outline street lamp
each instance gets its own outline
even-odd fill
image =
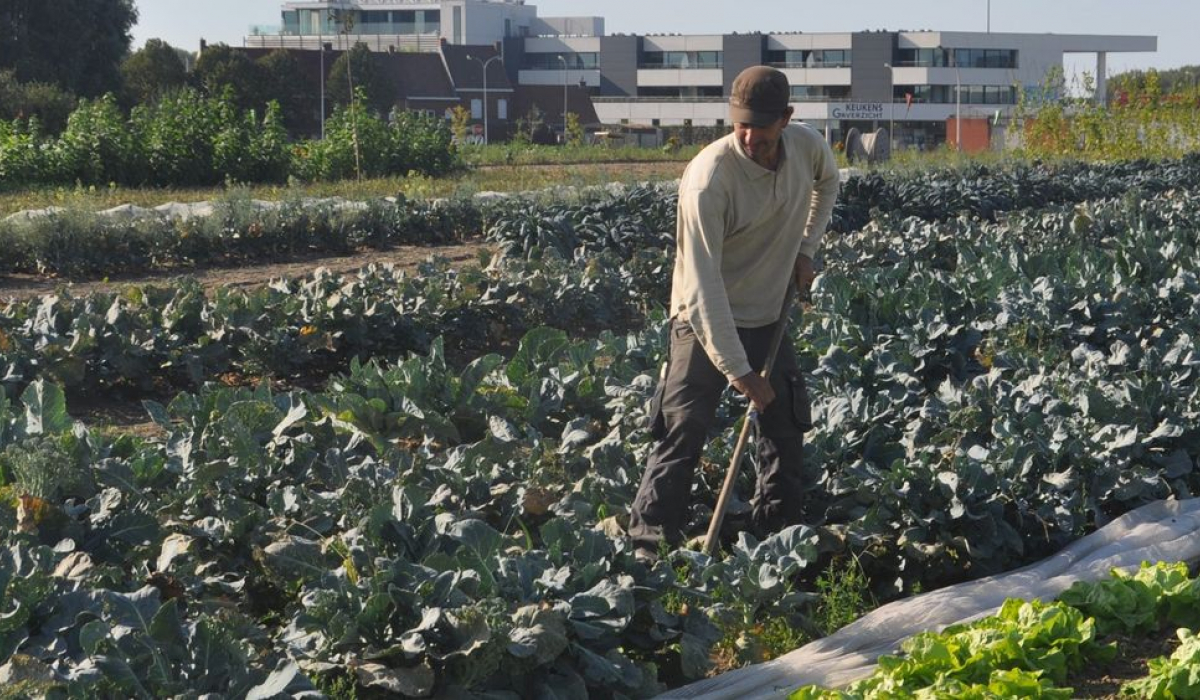
[[[326,51],[332,50],[332,44],[327,42],[321,42],[318,36],[319,41],[320,65],[320,119],[321,139],[325,140],[325,120],[326,115],[325,100],[325,66],[324,57]]]
[[[889,146],[895,141],[894,125],[895,92],[894,67],[889,61],[883,64],[889,71],[890,84],[889,95]]]
[[[563,144],[565,145],[567,141],[567,91],[568,87],[567,80],[568,64],[563,55],[559,54],[556,58],[563,63],[563,121]]]
[[[956,150],[961,153],[962,152],[961,135],[961,78],[956,59],[954,65],[956,77],[955,105],[956,125]]]
[[[488,100],[487,77],[487,66],[492,62],[502,57],[498,54],[489,58],[485,61],[482,59],[468,55],[468,60],[474,60],[480,63],[482,67],[483,77],[483,111],[484,133],[484,145],[489,144],[488,117]]]

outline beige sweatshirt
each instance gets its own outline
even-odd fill
[[[730,381],[753,371],[735,329],[760,327],[777,321],[798,254],[814,257],[832,213],[839,186],[839,173],[831,150],[821,134],[805,124],[791,124],[782,131],[782,157],[775,172],[761,167],[748,157],[732,133],[708,146],[688,164],[680,184],[677,233],[677,250],[672,282],[671,313],[691,326],[712,362]]]

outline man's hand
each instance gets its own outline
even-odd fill
[[[805,255],[801,254],[797,256],[794,268],[794,272],[797,294],[800,298],[805,299],[809,297],[812,285],[815,275],[813,264],[813,260]]]
[[[769,381],[756,372],[751,372],[736,379],[731,382],[734,388],[751,400],[754,406],[760,413],[766,410],[767,406],[775,399],[775,393]]]

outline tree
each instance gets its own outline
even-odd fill
[[[1120,99],[1122,95],[1145,93],[1152,79],[1156,80],[1162,94],[1185,93],[1195,93],[1200,87],[1200,66],[1190,65],[1172,69],[1162,70],[1151,69],[1147,71],[1137,70],[1120,73],[1109,78],[1107,82],[1107,95],[1110,102]]]
[[[37,117],[46,132],[53,134],[61,132],[76,104],[76,98],[56,85],[47,83],[21,83],[16,80],[15,73],[10,71],[0,71],[0,121],[10,121],[14,119]]]
[[[0,69],[11,69],[20,83],[52,83],[74,94],[87,97],[97,96],[121,88],[120,62],[127,54],[132,41],[131,30],[138,17],[132,0],[4,0],[0,4]]]
[[[358,43],[349,51],[342,54],[333,64],[326,82],[326,95],[335,105],[345,105],[349,103],[352,83],[355,90],[361,87],[365,91],[368,106],[378,114],[387,114],[396,101],[397,95],[396,86],[386,76],[377,62],[375,57],[365,44]]]
[[[176,50],[164,41],[157,39],[149,39],[143,48],[129,56],[120,66],[124,84],[123,93],[127,107],[156,100],[166,93],[185,86],[187,78],[186,69]]]
[[[211,97],[221,97],[227,90],[231,93],[233,104],[240,110],[259,109],[267,102],[263,98],[263,83],[262,68],[245,53],[223,44],[215,44],[205,49],[198,58],[192,77],[196,87],[205,94]]]
[[[284,49],[278,49],[257,60],[262,80],[261,98],[265,101],[275,101],[279,105],[284,123],[290,131],[294,132],[312,121],[308,116],[308,112],[315,112],[317,108],[313,104],[319,96],[315,94],[311,95],[305,94],[302,69],[294,54]]]

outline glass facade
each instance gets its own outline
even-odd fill
[[[994,86],[962,85],[960,94],[961,104],[990,105],[1010,105],[1016,103],[1016,88],[1012,86]],[[894,95],[897,102],[905,102],[910,93],[914,103],[944,104],[952,104],[956,102],[955,91],[956,85],[927,85],[905,86],[899,85],[895,87]]]
[[[957,66],[963,68],[993,68],[1012,69],[1018,67],[1018,54],[1017,50],[991,49],[958,49],[935,48],[931,49],[898,49],[896,66],[913,67],[952,67]]]
[[[706,98],[723,98],[723,89],[719,86],[673,86],[669,87],[663,86],[640,86],[637,92],[637,97],[654,97],[683,99]]]
[[[360,35],[412,35],[440,33],[440,10],[363,10],[346,12],[347,24],[350,28],[350,33]],[[342,29],[336,14],[327,10],[303,10],[283,11],[283,34],[288,35],[326,35],[339,33]]]
[[[850,86],[824,86],[792,85],[791,90],[791,100],[796,101],[817,101],[846,100],[850,98]]]
[[[768,51],[766,55],[766,61],[768,65],[779,68],[839,68],[850,67],[852,60],[852,51],[848,49],[842,50],[778,50]]]
[[[563,70],[563,62],[558,59],[559,54],[567,61],[567,68],[573,70],[599,69],[599,54],[594,52],[583,52],[581,53],[528,53],[524,55],[521,67],[527,70]]]
[[[719,51],[644,51],[639,67],[646,69],[718,69],[723,67],[723,53]]]

